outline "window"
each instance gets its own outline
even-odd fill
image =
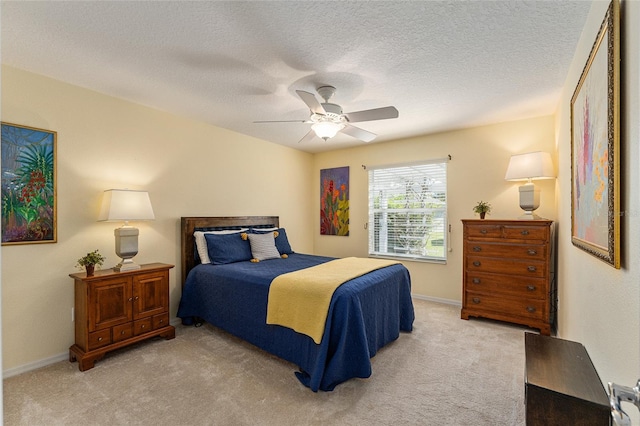
[[[447,199],[446,195],[447,161],[443,159],[388,167],[376,167],[369,170],[369,255],[405,259],[438,261],[442,262],[446,261],[447,245]]]

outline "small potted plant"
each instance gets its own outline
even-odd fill
[[[484,219],[486,214],[490,213],[491,209],[491,207],[490,203],[482,201],[479,201],[473,209],[474,212],[480,215],[480,219]]]
[[[94,276],[94,271],[96,266],[100,267],[105,261],[105,257],[100,254],[97,249],[88,253],[84,256],[78,259],[77,263],[77,267],[84,267],[86,271],[87,276]]]

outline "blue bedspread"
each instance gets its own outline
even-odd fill
[[[285,327],[266,324],[266,316],[269,285],[277,275],[327,262],[333,258],[300,254],[291,254],[288,259],[273,259],[257,263],[241,262],[224,265],[199,265],[190,271],[184,286],[178,314],[185,324],[189,324],[193,317],[198,317],[273,354],[297,365],[301,370],[296,374],[302,383],[315,391],[320,390],[329,391],[342,382],[355,377],[366,378],[371,375],[371,359],[379,348],[398,338],[400,331],[411,331],[414,318],[414,311],[410,293],[411,287],[409,274],[406,268],[399,264],[377,270],[343,284],[335,292],[330,305],[323,338],[318,346],[311,338]]]

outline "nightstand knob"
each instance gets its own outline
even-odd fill
[[[137,296],[133,299],[137,301],[138,299],[139,301],[139,297]]]
[[[141,329],[144,329],[145,327],[144,323],[142,326],[141,324]]]
[[[529,313],[534,313],[536,310],[536,308],[531,306],[527,306],[527,308],[526,308]]]
[[[159,323],[161,324],[165,321],[162,319],[158,321],[160,322]]]
[[[473,278],[472,282],[475,284],[480,284],[481,280],[482,279],[477,278]]]
[[[124,335],[125,333],[124,329],[122,332],[121,330],[121,335]]]
[[[528,291],[534,291],[536,288],[536,286],[532,285],[528,285],[527,288]]]
[[[128,300],[129,302],[133,301],[133,299],[131,296]]]
[[[527,230],[522,230],[521,233],[521,235],[529,235],[529,231]]]
[[[474,304],[478,304],[480,303],[480,299],[476,297],[475,296],[472,300],[472,301]]]
[[[536,266],[528,266],[527,268],[529,272],[535,272],[537,270]]]
[[[482,234],[487,234],[487,230],[485,229],[481,229],[480,232]]]
[[[530,255],[536,255],[537,253],[537,251],[532,249],[530,249],[526,252]]]
[[[99,337],[98,340],[99,342],[103,340],[103,337]]]
[[[473,249],[474,252],[480,252],[482,250],[480,246],[474,246]]]
[[[479,267],[481,264],[481,262],[479,261],[474,261],[473,264],[474,266]]]

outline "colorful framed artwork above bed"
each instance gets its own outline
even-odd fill
[[[56,162],[56,152],[57,132],[2,122],[1,126],[2,172],[2,245],[37,243],[55,243],[57,239]]]
[[[349,236],[349,166],[342,167],[320,170],[320,235],[326,235]]]

